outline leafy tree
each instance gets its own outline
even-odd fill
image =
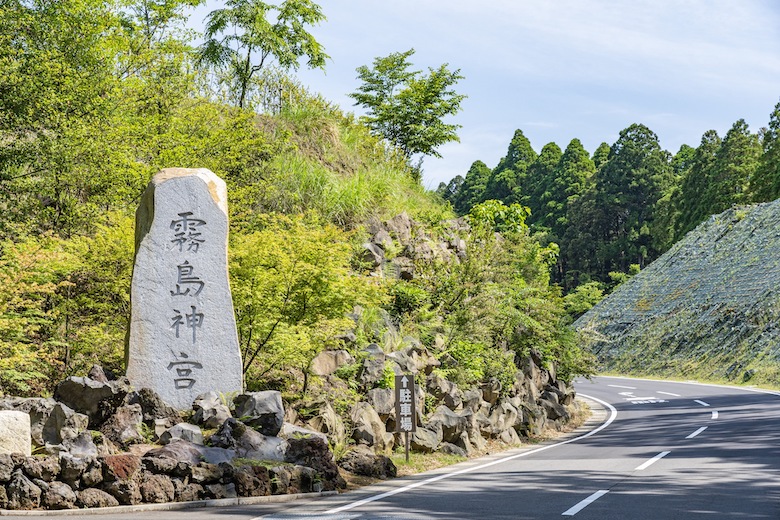
[[[64,0],[59,2],[10,0],[0,4],[0,144],[0,206],[4,215],[4,235],[34,230],[59,230],[65,232],[86,224],[96,215],[98,207],[87,202],[107,203],[116,196],[107,185],[109,173],[85,172],[86,165],[104,162],[105,149],[113,149],[107,139],[111,132],[118,84],[115,74],[115,59],[121,35],[118,18],[109,11],[107,2],[99,0]]]
[[[568,226],[561,241],[561,262],[564,267],[563,274],[563,287],[568,291],[581,284],[601,279],[601,270],[597,257],[598,248],[601,242],[600,230],[604,215],[597,198],[595,187],[591,185],[579,197],[575,198],[567,208],[566,217]]]
[[[122,4],[135,19],[135,23],[140,26],[141,41],[148,47],[166,40],[171,32],[177,30],[188,18],[186,13],[187,9],[203,4],[205,0],[130,0]]]
[[[306,375],[310,361],[333,337],[347,328],[351,322],[345,315],[357,304],[375,305],[381,302],[381,294],[373,283],[352,271],[350,266],[352,250],[346,233],[331,225],[324,225],[299,217],[269,216],[262,230],[235,237],[231,246],[230,277],[248,388],[290,384],[287,368],[292,367]],[[305,392],[306,384],[298,389]]]
[[[23,395],[40,395],[50,388],[50,381],[61,373],[63,356],[62,337],[59,333],[60,313],[56,305],[57,293],[68,285],[63,274],[74,261],[62,247],[62,241],[42,236],[40,240],[28,239],[14,243],[9,242],[3,243],[3,255],[0,259],[0,279],[3,289],[0,293],[0,394]]]
[[[757,135],[750,132],[745,121],[740,118],[727,133],[716,153],[714,162],[708,174],[708,180],[702,203],[709,215],[719,213],[734,205],[749,202],[749,181],[755,174],[761,153],[761,146]]]
[[[604,298],[604,292],[602,288],[602,284],[598,282],[589,282],[577,286],[575,289],[564,297],[564,308],[574,321],[584,314],[598,303]]]
[[[537,155],[531,146],[530,142],[524,135],[522,131],[517,129],[508,147],[507,153],[493,170],[489,179],[482,200],[499,200],[505,203],[519,202],[523,195],[529,167],[535,162]]]
[[[679,216],[678,205],[682,193],[680,186],[683,180],[688,174],[695,160],[695,149],[687,145],[683,144],[676,155],[672,158],[671,165],[672,180],[656,204],[655,215],[651,229],[653,248],[660,252],[665,251],[673,245],[676,240],[676,232]]]
[[[473,163],[469,169],[464,180],[457,193],[454,199],[454,209],[459,215],[463,215],[469,212],[471,208],[483,200],[483,197],[491,171],[484,162],[478,160]]]
[[[608,160],[610,151],[610,146],[606,142],[602,142],[595,151],[593,155],[593,161],[596,169],[598,169]]]
[[[517,203],[507,206],[500,201],[494,200],[489,200],[476,205],[471,209],[467,218],[470,224],[479,229],[483,229],[498,232],[521,232],[527,230],[526,220],[530,214],[530,209]]]
[[[778,103],[771,114],[768,127],[764,133],[762,143],[763,152],[753,178],[750,183],[753,201],[758,202],[765,202],[774,200],[780,196],[780,103]]]
[[[253,78],[274,60],[278,66],[285,70],[298,68],[301,59],[306,59],[309,68],[324,68],[328,56],[321,45],[306,28],[326,20],[320,6],[310,0],[285,0],[276,5],[258,0],[226,0],[224,8],[215,10],[208,15],[205,28],[206,41],[200,48],[199,62],[217,67],[225,75],[220,79],[230,86],[231,97],[239,107],[244,108],[251,91]]]
[[[112,225],[100,225],[93,237],[82,236],[67,240],[51,235],[3,243],[0,261],[0,280],[4,289],[0,293],[0,392],[12,392],[18,395],[39,395],[52,391],[52,385],[68,375],[86,372],[95,362],[116,370],[121,368],[122,350],[129,309],[129,291],[133,245],[133,221],[130,217],[113,214],[108,217]]]
[[[592,199],[578,208],[584,213],[576,219],[580,227],[570,237],[569,243],[581,243],[586,236],[594,240],[597,266],[595,274],[604,281],[610,271],[626,272],[631,263],[642,265],[656,257],[660,252],[654,250],[650,233],[656,204],[670,184],[670,171],[667,154],[660,147],[657,136],[644,125],[634,124],[622,131],[619,138],[611,148],[609,158],[595,174]],[[569,254],[577,254],[571,248]]]
[[[428,75],[409,69],[412,65],[409,59],[415,51],[411,49],[375,59],[371,68],[365,65],[357,68],[358,78],[362,83],[358,90],[350,94],[356,104],[366,109],[367,113],[360,118],[371,130],[399,149],[408,160],[415,154],[440,156],[437,148],[445,143],[459,140],[457,132],[461,125],[445,123],[444,118],[457,114],[465,96],[456,92],[453,87],[462,77],[459,70],[450,71],[447,64],[428,69]]]
[[[720,147],[722,141],[715,130],[709,130],[703,134],[701,141],[695,152],[689,167],[681,179],[679,196],[675,200],[675,210],[678,214],[675,226],[675,241],[680,239],[705,219],[710,213],[706,202],[705,193],[708,188],[710,172],[715,162],[715,154]]]
[[[457,197],[464,183],[464,177],[457,175],[447,183],[441,182],[437,188],[436,193],[445,200],[453,204]]]
[[[565,241],[566,231],[570,225],[568,213],[571,206],[581,195],[586,189],[594,173],[595,168],[587,152],[578,139],[572,139],[549,178],[543,182],[542,187],[543,191],[536,196],[539,206],[536,217],[536,227],[549,230],[547,240],[558,243],[564,252],[568,246]],[[567,266],[567,255],[561,254],[555,267],[554,278],[557,283],[564,283]]]
[[[562,155],[560,147],[555,143],[549,143],[542,148],[539,156],[529,169],[525,193],[521,200],[532,210],[529,222],[532,227],[541,228],[550,228],[546,218],[548,203],[555,204],[551,191],[556,181],[557,171]]]
[[[557,248],[543,246],[530,236],[526,221],[528,209],[518,204],[506,205],[499,201],[489,200],[475,206],[467,217],[471,225],[465,257],[460,261],[437,265],[439,270],[422,272],[416,283],[431,294],[426,301],[436,317],[430,325],[440,335],[441,355],[447,354],[458,361],[457,367],[447,369],[447,375],[467,385],[492,377],[499,379],[506,389],[512,382],[516,363],[524,359],[532,350],[542,358],[545,365],[555,363],[565,379],[592,371],[592,359],[577,347],[570,330],[565,326],[568,320],[559,291],[549,284],[549,268],[555,261]]]

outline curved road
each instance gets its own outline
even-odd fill
[[[589,431],[577,432],[560,442],[503,453],[413,477],[398,479],[338,496],[292,503],[198,510],[102,515],[98,518],[188,519],[201,518],[282,520],[300,518],[341,519],[543,519],[572,517],[578,519],[780,519],[780,393],[752,391],[740,388],[620,378],[600,377],[575,383],[579,394],[590,399],[600,423]]]

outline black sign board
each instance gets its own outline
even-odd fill
[[[396,432],[416,432],[415,380],[411,374],[395,375],[395,401],[396,423]]]

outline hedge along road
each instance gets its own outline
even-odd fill
[[[339,519],[543,519],[552,518],[603,519],[780,518],[780,393],[730,387],[620,378],[601,377],[577,382],[578,392],[602,408],[600,425],[588,432],[580,432],[564,440],[532,448],[510,451],[408,478],[398,479],[337,496],[287,503],[194,510],[105,514],[93,518],[193,519],[197,518],[285,520],[298,518]]]

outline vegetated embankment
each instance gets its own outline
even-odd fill
[[[741,382],[776,384],[780,378],[780,247],[780,200],[773,202],[730,209],[705,221],[658,259],[580,318],[574,325],[597,356],[602,370],[641,375],[659,375],[671,377],[693,377]]]

